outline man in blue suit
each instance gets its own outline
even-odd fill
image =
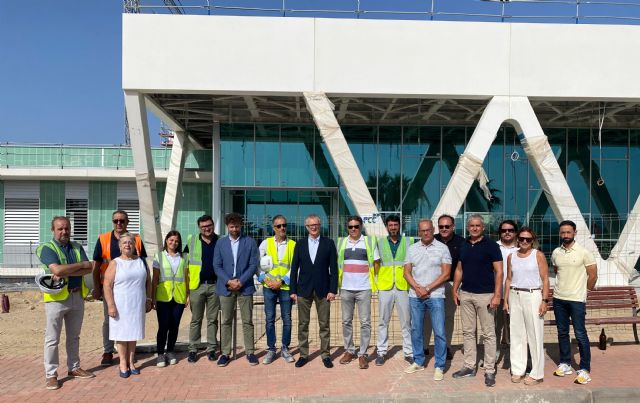
[[[214,270],[218,280],[216,284],[216,291],[220,297],[220,305],[222,314],[221,327],[221,355],[217,363],[220,368],[229,364],[232,340],[232,325],[236,303],[238,304],[242,320],[245,351],[247,359],[251,365],[258,365],[258,360],[254,353],[254,326],[252,321],[253,297],[255,291],[253,277],[256,272],[259,256],[258,250],[255,240],[241,233],[243,219],[241,215],[234,213],[229,213],[225,217],[228,235],[217,242],[213,260]]]
[[[323,365],[327,368],[333,368],[329,350],[330,346],[330,303],[334,300],[337,293],[338,281],[337,252],[333,240],[320,236],[321,221],[319,215],[311,214],[305,218],[305,226],[308,232],[308,238],[297,242],[294,251],[290,273],[290,298],[298,303],[298,333],[300,357],[294,366],[301,367],[308,363],[309,347],[308,337],[311,305],[315,302],[320,333],[321,353]]]

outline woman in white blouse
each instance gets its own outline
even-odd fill
[[[505,285],[504,308],[510,315],[510,331],[511,335],[510,354],[512,382],[518,383],[524,380],[525,385],[534,385],[542,382],[544,375],[544,316],[547,310],[549,288],[548,271],[548,265],[544,254],[538,250],[539,244],[535,233],[531,228],[523,227],[518,231],[517,238],[518,250],[507,257],[507,277]],[[527,344],[529,348],[532,361],[532,369],[525,379],[525,373],[527,362]]]
[[[153,278],[152,287],[153,303],[156,309],[158,321],[157,346],[157,367],[164,367],[168,364],[176,364],[177,360],[174,354],[174,350],[178,334],[179,326],[183,312],[189,301],[188,274],[188,259],[181,254],[182,248],[182,240],[179,231],[172,230],[165,236],[163,250],[156,255],[153,264]]]

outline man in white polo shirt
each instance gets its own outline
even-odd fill
[[[341,286],[340,290],[342,313],[342,324],[345,353],[339,362],[346,365],[358,356],[359,369],[368,369],[367,349],[371,338],[371,301],[372,291],[375,291],[375,272],[379,270],[380,258],[376,243],[376,238],[362,235],[363,220],[358,216],[352,216],[347,219],[347,225],[349,236],[338,241],[338,257],[339,279],[341,279]],[[357,354],[353,340],[353,313],[357,303],[360,322],[360,346]]]
[[[414,362],[403,372],[413,373],[424,369],[425,361],[423,331],[423,327],[425,312],[429,312],[432,326],[435,336],[435,369],[433,379],[440,382],[443,378],[446,361],[447,347],[445,331],[444,284],[449,278],[451,267],[451,257],[448,247],[444,244],[434,239],[434,228],[431,220],[423,219],[418,224],[419,233],[421,240],[413,244],[409,247],[404,267],[404,275],[411,288],[409,292],[409,301],[411,312],[411,331]]]

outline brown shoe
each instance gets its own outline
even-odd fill
[[[366,355],[363,355],[358,358],[359,366],[360,369],[367,369],[369,366],[368,362],[367,357]]]
[[[95,377],[96,376],[92,373],[80,368],[75,369],[75,370],[68,372],[68,376],[75,378],[87,379]]]
[[[539,379],[535,379],[529,376],[528,375],[524,381],[524,383],[525,385],[530,386],[536,385],[543,382],[543,378]]]
[[[355,359],[355,355],[348,352],[345,352],[341,359],[340,359],[339,363],[344,365],[349,363],[353,360]]]
[[[46,389],[51,390],[56,390],[60,388],[60,385],[57,379],[57,377],[47,377],[46,380]]]
[[[511,382],[514,383],[520,383],[525,377],[524,375],[518,376],[520,375],[512,375],[511,378]]]

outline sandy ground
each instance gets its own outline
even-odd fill
[[[36,290],[7,293],[11,305],[9,313],[0,314],[0,355],[11,354],[9,355],[40,353],[43,348],[45,325],[44,303],[40,292]],[[101,301],[85,302],[85,313],[81,336],[80,348],[81,352],[87,352],[98,351],[102,349],[102,334],[103,306]],[[146,339],[139,343],[155,343],[157,328],[157,318],[154,310],[146,315],[145,333]],[[180,335],[187,334],[184,327],[189,325],[191,317],[190,311],[186,309],[182,318]],[[64,345],[64,329],[61,344]]]

